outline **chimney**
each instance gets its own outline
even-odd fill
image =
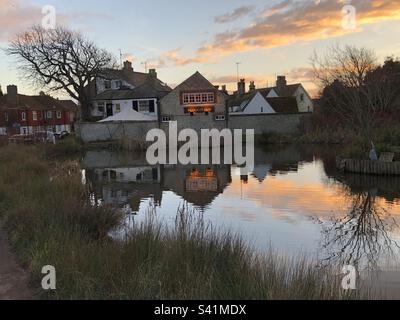
[[[249,91],[252,92],[256,90],[255,82],[253,81],[250,82]]]
[[[156,79],[157,78],[157,74],[156,69],[149,69],[149,74],[151,77]]]
[[[215,85],[214,88],[217,90],[219,90],[219,85]]]
[[[127,61],[124,62],[123,70],[129,72],[133,72],[132,62],[131,62],[127,60]]]
[[[227,93],[227,89],[226,85],[222,85],[222,89],[220,90],[224,93]]]
[[[278,76],[277,79],[276,86],[278,90],[279,91],[285,89],[285,88],[287,85],[286,77],[284,76]]]
[[[18,91],[17,86],[13,85],[9,85],[8,87],[7,85],[7,103],[10,105],[8,106],[16,107],[18,104]]]
[[[246,89],[245,86],[245,79],[241,79],[239,83],[238,81],[238,94],[241,95],[245,94]]]

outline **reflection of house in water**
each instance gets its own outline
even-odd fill
[[[129,204],[133,212],[139,211],[141,200],[148,198],[153,198],[156,205],[160,205],[162,200],[161,179],[161,171],[160,167],[140,166],[142,167],[116,168],[98,168],[86,170],[88,180],[91,184],[96,197],[101,199],[104,204],[111,205],[118,205],[120,206]]]
[[[151,166],[147,165],[145,158],[136,158],[126,157],[120,154],[105,151],[99,152],[89,151],[82,162],[82,166],[86,171],[86,178],[97,199],[107,204],[120,206],[130,204],[132,211],[139,211],[141,200],[152,198],[157,206],[161,203],[163,191],[172,191],[197,207],[206,208],[231,182],[231,167],[227,165],[197,165]],[[117,163],[121,163],[120,168]]]
[[[231,166],[227,165],[189,165],[187,166],[178,165],[174,166],[165,167],[163,173],[164,189],[172,191],[184,198],[188,202],[200,208],[204,208],[211,204],[218,195],[223,193],[224,189],[231,183]]]
[[[260,182],[263,182],[266,178],[268,174],[272,168],[272,166],[268,164],[263,165],[261,164],[257,164],[259,165],[255,165],[252,175]]]
[[[107,204],[125,205],[130,204],[133,211],[138,211],[142,199],[153,199],[156,205],[161,203],[163,191],[171,191],[183,198],[187,202],[203,209],[209,206],[225,189],[232,181],[230,165],[188,165],[148,166],[145,157],[138,154],[127,154],[104,151],[89,151],[82,162],[82,167],[86,169],[88,181],[93,184],[93,190],[97,197]],[[264,151],[260,149],[255,149],[255,167],[251,175],[261,183],[270,175],[281,174],[298,170],[298,164],[303,158],[299,150],[294,147]],[[247,175],[239,177],[243,183],[247,183],[250,177]]]

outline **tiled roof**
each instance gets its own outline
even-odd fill
[[[268,98],[266,99],[267,101],[275,111],[277,113],[297,113],[299,112],[297,102],[295,97],[280,97],[276,98]]]
[[[133,89],[108,90],[101,93],[94,98],[94,100],[126,100],[130,99],[151,98],[161,98],[168,94],[172,89],[162,83],[158,80],[154,78],[149,78],[146,82],[139,86]]]
[[[177,90],[183,91],[188,90],[194,90],[192,89],[201,90],[211,90],[209,89],[215,90],[215,88],[201,73],[197,72],[194,74],[179,85],[173,90]]]
[[[103,72],[101,76],[106,79],[111,80],[123,80],[132,85],[136,87],[140,86],[152,79],[152,75],[148,73],[144,73],[138,72],[122,69],[123,70],[113,69],[108,69],[104,71]],[[157,81],[160,85],[164,85],[162,81],[158,79],[156,79],[156,83]]]
[[[242,110],[244,110],[247,105],[254,97],[257,93],[257,91],[253,92],[251,92],[241,95],[233,94],[235,95],[230,96],[230,97],[227,102],[227,108],[236,107],[242,106]]]
[[[273,87],[257,89],[257,91],[259,91],[265,96],[273,89],[275,90],[280,97],[292,97],[301,85],[300,82],[299,84],[295,84],[287,85],[283,88],[279,89],[278,87]]]
[[[40,110],[44,110],[53,108],[56,109],[75,110],[78,106],[71,100],[59,100],[49,96],[45,95],[34,96],[30,96],[18,94],[18,108],[22,108]],[[3,95],[5,96],[0,97],[0,106],[5,107],[13,107],[8,104],[7,99],[7,95]]]

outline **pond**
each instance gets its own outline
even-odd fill
[[[290,256],[302,254],[317,259],[319,264],[353,265],[362,270],[383,270],[393,288],[400,293],[400,260],[400,177],[388,177],[338,173],[335,166],[336,147],[287,146],[272,149],[256,148],[254,172],[242,177],[239,167],[227,165],[148,166],[144,154],[122,153],[107,151],[88,151],[81,164],[94,201],[123,208],[129,223],[143,220],[150,207],[154,207],[158,216],[168,223],[174,223],[178,207],[186,205],[217,227],[240,233],[249,244],[262,252],[271,248]]]

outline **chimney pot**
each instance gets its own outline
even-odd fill
[[[157,74],[156,69],[149,69],[149,75],[153,78],[157,78]]]
[[[277,78],[276,87],[277,87],[279,91],[280,90],[284,89],[287,85],[286,77],[284,76],[278,76]]]
[[[123,69],[124,71],[133,72],[132,62],[131,62],[127,60],[127,61],[124,62],[124,66]]]
[[[252,92],[256,90],[255,82],[253,81],[250,82],[249,91]]]
[[[245,79],[241,79],[239,83],[238,81],[238,94],[241,95],[245,94],[246,89],[245,86]]]
[[[17,86],[13,85],[9,85],[8,87],[7,85],[7,103],[11,106],[16,107],[18,104],[18,91]]]

